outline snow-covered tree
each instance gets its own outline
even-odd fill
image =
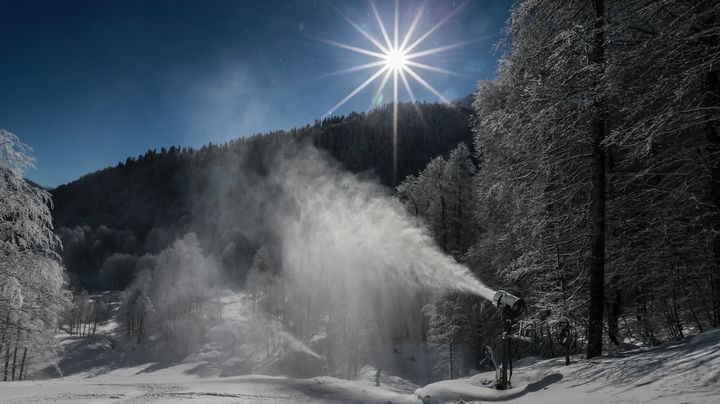
[[[606,131],[604,36],[602,1],[587,3],[577,1],[529,0],[518,4],[508,25],[509,50],[499,71],[499,83],[487,85],[477,93],[476,109],[490,113],[478,116],[476,144],[483,168],[480,178],[480,193],[487,208],[506,203],[508,214],[502,215],[500,231],[514,253],[509,257],[503,253],[504,267],[498,271],[507,281],[529,286],[528,297],[532,303],[546,307],[536,313],[540,319],[564,314],[563,294],[574,302],[567,304],[567,314],[580,324],[590,319],[588,335],[588,356],[598,355],[600,351],[604,302],[604,256],[606,192],[606,149],[604,138]],[[490,216],[482,216],[480,222],[496,220]],[[490,209],[482,208],[480,212],[491,213]]]
[[[477,230],[477,223],[475,219],[475,210],[476,190],[475,185],[476,167],[472,159],[471,151],[464,143],[460,143],[455,149],[451,151],[446,164],[444,176],[446,182],[447,204],[449,211],[450,233],[450,249],[455,257],[459,257],[467,251],[474,241]]]
[[[621,119],[610,137],[619,150],[613,181],[615,197],[613,210],[626,213],[613,217],[613,227],[618,234],[611,258],[614,269],[611,278],[618,288],[633,292],[619,294],[614,300],[623,299],[641,321],[636,330],[630,330],[639,339],[653,341],[658,330],[667,329],[672,336],[680,339],[687,328],[698,330],[720,324],[720,231],[720,87],[720,29],[716,22],[720,15],[720,6],[714,1],[644,1],[617,16],[617,44],[610,47],[612,57],[609,72],[615,102],[622,106]]]
[[[24,367],[17,359],[17,351],[34,348],[28,345],[35,337],[45,335],[45,330],[54,328],[58,315],[67,301],[64,289],[63,269],[56,260],[56,251],[60,246],[58,238],[53,233],[50,196],[48,192],[24,180],[22,176],[25,169],[33,166],[34,160],[30,155],[31,150],[13,134],[5,130],[0,130],[0,225],[0,351],[4,356],[4,380],[15,379],[18,365]]]
[[[473,242],[477,229],[474,212],[475,189],[474,184],[476,169],[470,150],[465,144],[460,143],[450,154],[447,160],[442,157],[435,158],[416,176],[409,176],[397,186],[397,196],[405,205],[408,211],[420,219],[419,223],[430,228],[443,249],[459,259]]]
[[[470,313],[467,308],[462,306],[462,297],[457,294],[452,294],[435,303],[425,306],[424,311],[428,319],[427,343],[432,347],[436,358],[434,372],[443,378],[453,379],[458,376],[460,349],[470,342],[471,328]]]
[[[590,356],[600,353],[604,311],[610,341],[620,343],[620,319],[636,319],[622,329],[626,336],[650,343],[660,338],[680,338],[689,330],[699,330],[717,323],[718,292],[718,192],[720,181],[718,126],[720,120],[718,74],[720,51],[717,23],[720,7],[713,1],[581,1],[527,0],[518,3],[508,24],[507,54],[502,60],[496,81],[482,83],[476,97],[476,147],[482,171],[478,177],[480,238],[468,255],[468,263],[486,266],[502,280],[523,288],[532,308],[530,318],[552,328],[577,330]]]
[[[279,275],[275,264],[267,248],[263,246],[256,253],[253,258],[253,264],[246,278],[245,287],[249,294],[254,308],[255,308],[258,322],[263,330],[266,349],[268,356],[277,345],[278,327],[283,321],[283,315],[285,304],[284,282]]]
[[[250,293],[253,305],[256,307],[263,304],[267,305],[274,285],[276,281],[276,269],[272,258],[267,248],[261,247],[256,253],[253,259],[253,263],[246,279],[246,290]]]
[[[151,265],[142,267],[135,279],[124,293],[121,311],[127,335],[139,343],[152,339],[168,350],[181,354],[188,354],[191,348],[201,341],[209,328],[217,320],[219,307],[215,298],[218,279],[218,267],[215,261],[204,256],[195,233],[189,233],[162,252],[154,259],[140,259],[141,265]]]

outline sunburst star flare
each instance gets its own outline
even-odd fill
[[[349,17],[342,15],[355,30],[372,44],[376,49],[367,49],[321,38],[315,39],[330,45],[377,59],[368,63],[342,70],[332,74],[343,74],[378,67],[376,71],[329,110],[326,115],[331,115],[339,108],[360,92],[382,76],[381,83],[374,93],[371,106],[377,104],[392,75],[393,131],[393,185],[397,185],[397,135],[399,79],[411,101],[415,103],[416,99],[408,76],[438,98],[442,102],[449,103],[447,99],[418,73],[413,68],[421,69],[439,73],[457,75],[457,73],[421,62],[416,59],[432,55],[462,46],[472,41],[465,41],[423,50],[416,50],[423,42],[461,10],[467,3],[463,3],[416,38],[413,37],[424,12],[426,3],[420,6],[407,30],[401,35],[399,27],[399,0],[395,0],[392,33],[391,37],[374,2],[370,0],[370,6],[383,38],[378,39]]]

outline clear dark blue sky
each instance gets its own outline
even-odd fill
[[[266,131],[301,126],[323,116],[329,109],[373,73],[373,69],[344,75],[328,75],[373,59],[314,40],[319,37],[371,49],[373,45],[355,31],[339,13],[349,16],[374,35],[382,38],[367,1],[302,1],[200,0],[194,1],[0,0],[0,127],[15,133],[35,150],[37,168],[26,175],[44,186],[55,186],[152,149],[170,145],[197,146]],[[428,57],[421,61],[462,74],[455,76],[415,69],[448,99],[465,96],[475,88],[477,80],[493,77],[499,54],[494,51],[512,2],[508,0],[470,0],[465,7],[416,49],[421,50],[472,39],[473,43]],[[451,12],[461,2],[429,0],[415,38]],[[342,114],[369,109],[375,86],[371,86],[335,112]],[[400,0],[400,32],[406,31],[420,2]],[[392,20],[393,1],[376,0],[377,6],[389,26]],[[437,98],[416,83],[412,84],[417,98],[434,102]]]

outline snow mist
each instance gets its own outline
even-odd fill
[[[361,175],[350,174],[318,149],[289,141],[275,149],[275,155],[261,157],[241,154],[214,169],[210,184],[219,197],[197,202],[207,213],[199,225],[205,230],[208,249],[220,252],[225,266],[243,252],[234,241],[252,240],[256,245],[252,264],[245,273],[240,321],[232,352],[251,352],[245,355],[256,372],[307,377],[325,374],[354,378],[368,365],[423,381],[430,380],[433,352],[427,346],[428,320],[425,308],[446,294],[466,293],[490,300],[494,294],[465,267],[443,252],[420,221],[409,213],[388,189]],[[246,166],[263,168],[257,172],[245,170]]]
[[[287,330],[323,358],[324,372],[354,379],[364,364],[426,380],[431,367],[426,344],[427,321],[423,308],[444,294],[458,292],[473,294],[489,300],[494,294],[464,266],[442,252],[426,229],[384,188],[369,180],[363,180],[337,167],[314,147],[282,152],[273,167],[270,182],[275,190],[271,217],[278,246],[275,250],[280,262],[283,306],[271,308],[270,313],[280,312]]]
[[[426,229],[407,213],[402,205],[372,182],[361,180],[334,167],[315,149],[303,150],[302,156],[280,162],[276,179],[294,206],[288,215],[280,214],[282,234],[284,267],[298,275],[316,279],[318,287],[336,287],[335,282],[349,282],[349,286],[362,287],[379,287],[392,284],[412,289],[442,293],[457,291],[474,294],[490,300],[494,292],[474,276],[469,269],[441,251]]]

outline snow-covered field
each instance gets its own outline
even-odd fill
[[[703,403],[720,403],[720,328],[696,336],[687,341],[666,344],[655,349],[628,351],[590,360],[575,358],[571,366],[565,366],[562,358],[540,361],[523,360],[520,366],[516,365],[513,380],[513,389],[506,391],[498,391],[482,386],[492,374],[484,374],[456,381],[445,381],[428,385],[418,390],[416,394],[427,402],[455,402],[459,400],[484,402],[491,401],[504,401],[516,403],[562,404],[581,403],[652,403],[656,404]]]
[[[142,368],[127,368],[96,377],[87,378],[82,375],[67,377],[63,380],[51,380],[39,382],[15,382],[4,384],[0,393],[0,401],[4,403],[74,403],[79,402],[100,403],[196,402],[201,403],[301,403],[376,402],[419,402],[411,392],[394,391],[388,388],[378,388],[369,383],[361,382],[350,382],[332,378],[298,379],[255,375],[220,378],[204,378],[187,375],[192,366],[183,365],[144,374]]]
[[[145,403],[149,402],[246,403],[381,403],[502,402],[552,404],[589,403],[720,403],[720,329],[712,330],[681,342],[666,344],[656,348],[622,352],[591,360],[574,357],[571,366],[564,366],[564,359],[538,360],[524,359],[515,366],[512,390],[500,391],[489,388],[494,374],[485,373],[462,379],[435,383],[422,387],[398,377],[383,374],[380,388],[375,385],[375,370],[367,366],[361,371],[357,380],[349,381],[331,377],[319,377],[303,379],[261,375],[242,375],[253,370],[238,365],[238,358],[249,357],[247,352],[253,350],[239,342],[234,333],[248,317],[240,297],[225,295],[223,313],[226,322],[212,332],[221,336],[181,362],[159,362],[150,359],[144,351],[114,350],[104,336],[88,339],[65,335],[59,337],[62,350],[59,365],[65,376],[43,380],[0,383],[0,403]],[[101,328],[101,335],[115,332],[111,324]],[[308,349],[300,343],[298,350]]]
[[[119,403],[174,402],[233,403],[336,403],[340,402],[379,403],[447,402],[474,401],[480,402],[499,401],[518,403],[671,403],[720,403],[720,330],[713,330],[682,343],[670,344],[651,350],[628,352],[593,360],[577,359],[570,367],[563,366],[563,360],[527,361],[516,368],[513,378],[514,388],[507,391],[497,391],[482,385],[493,375],[483,374],[460,380],[439,382],[418,389],[398,378],[385,378],[380,388],[373,385],[370,371],[364,372],[359,380],[349,381],[328,377],[297,379],[256,375],[225,377],[204,377],[197,374],[198,363],[189,363],[158,369],[150,363],[139,366],[120,368],[95,376],[86,371],[59,379],[3,383],[0,387],[0,401],[4,403],[62,403],[66,402]]]

